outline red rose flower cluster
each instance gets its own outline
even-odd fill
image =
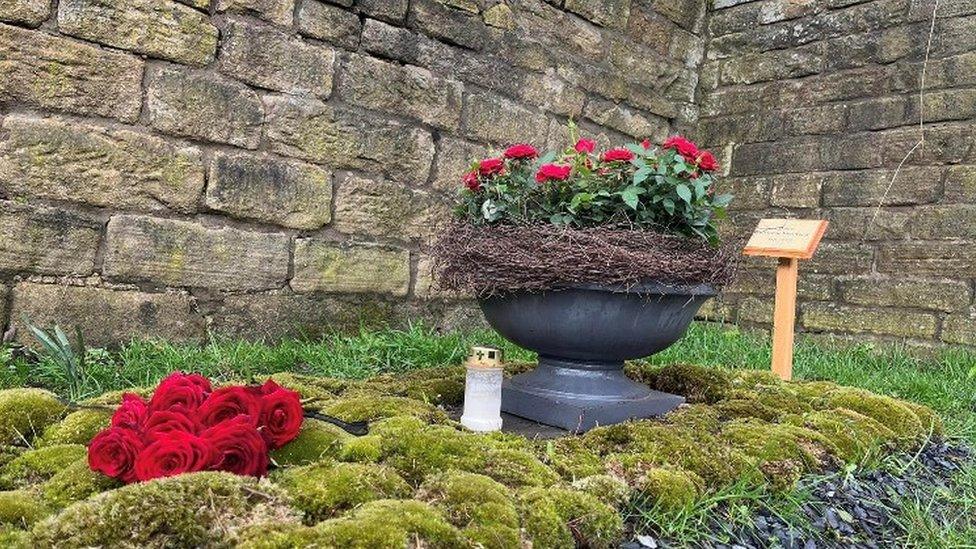
[[[707,172],[711,172],[718,169],[718,165],[717,161],[712,153],[708,151],[700,151],[695,143],[685,138],[678,136],[672,136],[663,143],[663,149],[673,149],[689,163],[694,164],[703,171]]]
[[[91,469],[128,483],[204,470],[226,471],[241,475],[264,476],[269,466],[269,451],[285,445],[296,437],[302,425],[304,414],[298,393],[284,388],[270,380],[260,386],[228,386],[214,390],[209,380],[200,375],[175,372],[160,382],[148,404],[136,394],[126,393],[111,420],[111,425],[93,438],[88,450],[88,461]]]

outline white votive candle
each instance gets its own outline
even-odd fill
[[[501,407],[501,389],[503,377],[502,354],[500,350],[486,347],[473,347],[471,355],[466,364],[466,378],[463,414],[460,421],[464,426],[473,431],[485,432],[498,430],[502,428]]]

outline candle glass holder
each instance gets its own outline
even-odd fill
[[[465,427],[473,431],[483,432],[500,430],[502,426],[501,409],[501,391],[503,379],[503,365],[501,350],[484,347],[474,347],[470,356],[465,365],[467,370],[466,377],[463,414],[460,420]]]

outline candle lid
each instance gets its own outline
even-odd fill
[[[474,346],[465,365],[469,368],[490,369],[497,369],[503,367],[503,352],[499,349],[488,347]]]

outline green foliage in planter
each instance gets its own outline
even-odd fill
[[[434,475],[426,480],[418,491],[417,498],[427,502],[443,512],[449,522],[459,529],[474,544],[487,548],[498,548],[517,547],[519,543],[519,515],[510,491],[503,485],[486,476],[467,472],[449,471]]]
[[[62,444],[80,444],[87,445],[95,435],[109,425],[113,410],[89,409],[81,409],[70,413],[60,421],[48,426],[35,443],[36,446],[42,446]]]
[[[27,451],[8,463],[0,469],[0,486],[7,488],[19,488],[34,484],[48,479],[74,462],[87,456],[87,450],[85,446],[77,444],[64,444],[60,445],[48,446],[34,450]]]
[[[270,525],[298,522],[297,514],[285,505],[286,500],[278,488],[267,482],[220,472],[201,472],[129,485],[73,504],[58,514],[35,524],[32,529],[33,542],[39,546],[79,547],[100,546],[178,547],[231,545],[241,529],[255,524]]]
[[[384,466],[372,464],[324,462],[302,467],[288,468],[274,479],[291,498],[294,506],[304,512],[306,521],[313,524],[336,515],[340,512],[374,500],[408,498],[412,491],[409,485],[393,470]]]
[[[31,441],[49,425],[58,420],[66,410],[66,406],[52,393],[40,389],[25,388],[21,389],[11,389],[0,391],[0,444],[24,445]]]

